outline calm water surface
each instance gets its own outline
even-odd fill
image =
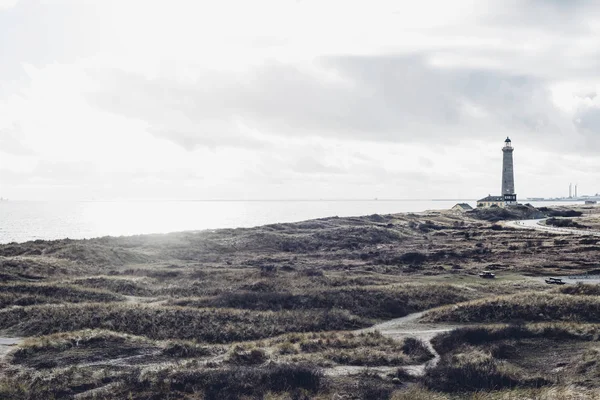
[[[80,239],[110,235],[114,236],[223,228],[248,227],[280,222],[291,222],[331,216],[352,216],[406,212],[418,212],[431,209],[447,209],[455,205],[457,201],[399,200],[371,201],[129,201],[107,202],[57,202],[13,201],[0,202],[0,243],[19,242],[40,239],[48,240],[65,238]],[[543,206],[550,203],[538,203]]]

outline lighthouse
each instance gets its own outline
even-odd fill
[[[506,205],[517,204],[517,196],[515,193],[514,181],[514,177],[513,154],[514,150],[511,139],[508,136],[505,141],[505,145],[502,149],[503,153],[503,162],[502,185],[501,194],[503,197]]]

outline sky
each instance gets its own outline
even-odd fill
[[[38,200],[199,199],[349,199],[479,198],[501,192],[502,145],[507,135],[513,140],[516,190],[519,197],[567,196],[569,183],[579,183],[579,195],[600,193],[600,3],[595,1],[529,0],[354,1],[350,0],[0,0],[0,196],[11,199]]]

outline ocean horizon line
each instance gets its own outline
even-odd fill
[[[329,199],[325,198],[321,199],[228,199],[223,199],[80,199],[76,200],[70,199],[51,199],[47,200],[29,199],[19,199],[9,200],[12,202],[33,202],[37,203],[48,202],[134,202],[364,202],[381,201],[385,202],[402,201],[478,201],[474,198],[467,199],[461,198],[355,198],[335,198]],[[10,202],[6,198],[5,202]]]

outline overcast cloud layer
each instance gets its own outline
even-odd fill
[[[448,1],[226,0],[219,1],[155,0],[0,0],[0,196],[18,199],[106,199],[139,198],[162,199],[421,198],[476,198],[500,192],[501,147],[506,136],[512,137],[515,148],[516,186],[520,197],[566,195],[569,182],[579,183],[579,194],[599,193],[600,105],[600,2],[554,0]]]

